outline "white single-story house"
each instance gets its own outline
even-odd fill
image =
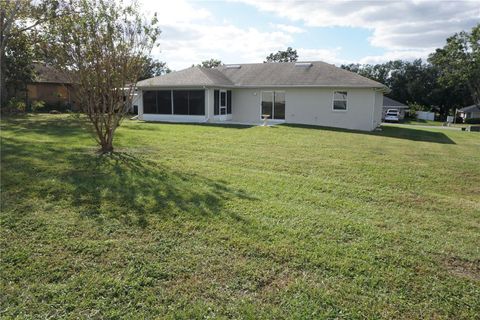
[[[471,118],[480,118],[480,105],[470,105],[472,106],[465,107],[457,110],[458,114],[463,120]]]
[[[406,111],[408,111],[409,107],[396,100],[384,96],[383,101],[383,107],[382,120],[384,119],[386,114],[389,109],[395,109],[399,111],[399,119],[404,119]]]
[[[290,63],[267,63],[224,65],[216,68],[193,67],[137,82],[139,97],[136,101],[139,119],[146,121],[193,122],[262,123],[263,116],[268,115],[269,123],[288,123],[326,126],[371,131],[381,124],[383,100],[383,93],[389,91],[384,85],[356,74],[323,62],[294,62]]]

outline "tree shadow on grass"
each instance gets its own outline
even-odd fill
[[[142,124],[155,125],[165,125],[176,126],[180,125],[183,126],[188,125],[192,126],[209,127],[213,127],[231,129],[246,129],[251,128],[256,126],[257,125],[250,124],[226,123],[203,123],[181,122],[176,122],[154,121],[142,121]]]
[[[303,128],[314,129],[338,132],[351,133],[374,136],[380,136],[399,139],[404,139],[413,141],[426,142],[445,144],[455,144],[455,142],[449,138],[446,134],[439,132],[430,131],[419,129],[395,127],[383,126],[381,131],[375,131],[371,132],[338,128],[317,126],[308,125],[292,124],[282,124],[278,126],[281,126],[297,128]]]
[[[15,138],[2,138],[2,200],[6,200],[5,205],[12,209],[19,204],[13,199],[13,194],[19,194],[28,199],[44,199],[52,204],[63,205],[68,208],[74,208],[82,217],[102,221],[107,218],[113,218],[126,223],[146,227],[150,216],[162,219],[186,215],[200,219],[224,215],[236,222],[244,219],[224,209],[224,202],[234,198],[252,201],[257,200],[240,189],[234,189],[223,182],[210,179],[196,174],[176,171],[152,161],[130,153],[115,153],[107,155],[99,155],[84,149],[69,149],[51,144],[26,143]]]
[[[89,131],[85,127],[89,125],[86,120],[81,118],[77,115],[37,115],[27,114],[25,115],[19,115],[3,117],[2,122],[8,125],[2,126],[2,130],[12,132],[18,134],[22,132],[26,132],[45,135],[59,136],[76,135],[88,135]]]

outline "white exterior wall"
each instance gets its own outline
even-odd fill
[[[138,119],[143,120],[143,91],[139,89],[138,88],[137,93],[138,95],[136,99],[136,104],[138,108]]]
[[[467,113],[467,118],[480,118],[480,112],[469,112],[471,113]]]
[[[381,124],[383,93],[370,88],[289,88],[256,88],[248,89],[244,88],[232,89],[232,111],[232,115],[222,119],[218,116],[214,116],[214,91],[222,88],[208,88],[205,93],[205,116],[160,115],[156,114],[143,114],[143,95],[139,89],[138,109],[139,113],[139,119],[148,121],[197,122],[231,120],[235,122],[254,123],[261,123],[261,91],[285,91],[286,108],[285,112],[286,116],[285,123],[303,124],[371,131]],[[347,111],[333,111],[333,95],[334,91],[348,91]],[[161,90],[171,90],[163,88]]]
[[[289,89],[286,93],[286,122],[292,123],[305,124],[361,130],[365,130],[369,131],[375,129],[374,120],[375,91],[372,89],[318,88],[307,88],[303,89]],[[334,91],[347,91],[347,111],[333,111],[333,97]]]
[[[371,131],[381,124],[381,118],[383,99],[383,94],[370,88],[362,89],[352,89],[338,88],[334,89],[326,88],[264,88],[260,89],[232,89],[233,121],[238,122],[261,123],[261,91],[284,91],[286,102],[286,123],[305,124]],[[333,111],[333,91],[348,91],[347,111]]]
[[[375,97],[374,118],[374,122],[373,124],[375,128],[381,125],[383,114],[383,92],[377,91],[375,91]]]
[[[258,89],[232,89],[232,120],[236,122],[257,123],[261,123],[261,91]]]

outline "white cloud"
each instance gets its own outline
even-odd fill
[[[196,3],[191,3],[184,0],[177,0],[166,3],[149,0],[142,0],[145,12],[150,13],[157,11],[162,32],[160,40],[160,47],[153,52],[156,57],[167,62],[170,68],[177,70],[188,67],[203,60],[214,58],[219,59],[226,63],[234,63],[257,62],[263,61],[268,54],[286,48],[293,40],[291,34],[298,31],[291,28],[287,31],[280,28],[276,31],[265,31],[254,28],[239,28],[225,20],[217,21],[209,11],[196,7]]]
[[[189,23],[195,21],[202,21],[213,18],[212,13],[205,9],[197,6],[191,6],[193,5],[185,0],[162,1],[154,0],[138,0],[144,13],[148,16],[150,16],[156,13],[162,25],[177,25],[183,23]]]
[[[462,1],[423,1],[419,0],[399,1],[316,1],[286,0],[273,1],[251,0],[237,0],[253,6],[261,10],[274,13],[281,17],[294,21],[299,21],[310,27],[329,27],[333,26],[350,27],[359,27],[373,30],[373,35],[369,40],[372,45],[394,52],[401,50],[420,50],[442,46],[448,36],[460,31],[470,29],[480,21],[480,0]]]
[[[300,48],[296,50],[299,56],[299,61],[322,61],[338,65],[350,63],[353,61],[342,59],[339,56],[342,50],[341,46],[336,48],[324,49],[318,49]]]
[[[413,50],[398,50],[388,51],[382,55],[376,55],[366,56],[361,59],[357,63],[366,64],[375,64],[387,62],[393,60],[413,60],[421,58],[425,60],[431,52],[432,53],[436,48],[425,48],[427,49]]]
[[[305,31],[306,30],[299,27],[291,25],[281,24],[270,24],[271,26],[272,27],[284,32],[289,33],[304,33]]]
[[[385,49],[386,53],[382,55],[363,57],[360,62],[371,63],[382,62],[391,59],[411,59],[420,57],[424,58],[437,47],[442,46],[447,36],[462,30],[467,30],[480,21],[480,0],[464,2],[428,1],[321,1],[282,0],[278,1],[246,0],[235,0],[249,4],[260,10],[271,12],[292,21],[300,22],[309,27],[346,26],[372,29],[373,35],[368,39],[371,45]],[[150,0],[139,0],[145,13],[150,15],[157,11],[162,31],[159,48],[155,49],[154,54],[157,58],[167,62],[172,69],[178,70],[207,59],[216,58],[228,63],[262,62],[267,55],[292,45],[295,36],[307,30],[292,24],[270,24],[270,29],[248,28],[238,27],[222,17],[217,17],[211,12],[202,7],[202,3],[185,0],[164,1]],[[341,48],[297,48],[300,60],[320,60],[337,64],[353,62],[341,58]]]

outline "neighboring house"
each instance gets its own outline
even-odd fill
[[[381,124],[383,93],[389,91],[384,85],[356,74],[323,62],[293,62],[291,63],[266,63],[226,65],[211,69],[199,67],[193,67],[142,81],[136,83],[139,90],[138,109],[139,119],[149,121],[262,123],[262,115],[268,115],[271,123],[292,123],[336,127],[361,130],[372,130]]]
[[[480,106],[478,105],[470,105],[472,106],[465,107],[457,110],[458,114],[463,120],[471,118],[480,118]]]
[[[27,84],[27,103],[29,104],[36,100],[44,101],[49,107],[53,108],[57,107],[58,108],[64,107],[68,105],[73,105],[73,88],[72,83],[66,75],[52,67],[41,63],[36,63],[34,66],[35,77],[33,82]]]
[[[409,107],[406,105],[402,104],[402,103],[392,99],[384,96],[383,101],[383,107],[382,120],[384,119],[386,114],[389,109],[395,109],[399,111],[399,119],[403,119],[405,118],[405,114]]]

